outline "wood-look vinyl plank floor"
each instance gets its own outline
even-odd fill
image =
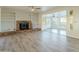
[[[54,34],[51,30],[47,30],[45,31],[39,31],[25,32],[21,32],[10,35],[0,37],[0,52],[79,52],[79,40],[74,38],[67,37],[67,36],[55,33]]]

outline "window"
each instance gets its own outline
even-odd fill
[[[43,28],[48,29],[46,28],[59,29],[66,29],[66,11],[62,11],[58,12],[45,15],[43,15],[42,23],[43,27]]]

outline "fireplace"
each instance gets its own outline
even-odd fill
[[[19,30],[31,30],[32,29],[32,25],[31,21],[16,21],[16,28],[17,32]]]
[[[24,21],[22,21],[19,25],[20,30],[24,30],[29,29],[29,23]]]

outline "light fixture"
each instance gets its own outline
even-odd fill
[[[34,11],[34,9],[31,10]]]
[[[33,6],[32,7],[32,11],[34,11],[35,10]]]

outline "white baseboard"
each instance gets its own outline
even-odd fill
[[[73,34],[75,33],[71,34],[67,34],[67,36],[74,38],[79,39],[79,34]]]

